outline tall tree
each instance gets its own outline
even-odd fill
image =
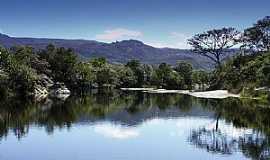
[[[112,67],[108,65],[106,66],[105,66],[99,69],[96,74],[96,80],[98,84],[98,86],[101,88],[105,86],[103,85],[111,86],[115,85],[117,78],[116,80],[117,76],[116,73],[112,68]]]
[[[242,48],[243,47],[254,50],[255,51],[269,51],[270,49],[270,16],[266,16],[266,17],[262,19],[257,21],[257,23],[252,26],[254,27],[251,27],[245,30],[242,38],[243,44]]]
[[[138,60],[132,60],[128,62],[127,61],[126,67],[129,67],[134,73],[134,74],[136,77],[137,84],[135,85],[138,87],[142,87],[142,86],[144,82],[144,78],[145,72],[141,64]]]
[[[171,66],[165,63],[161,63],[157,69],[155,71],[152,77],[152,79],[155,85],[156,85],[159,87],[165,88],[168,89],[183,89],[183,85],[184,81],[183,77],[175,71],[173,70]]]
[[[91,63],[93,67],[97,68],[101,68],[105,66],[107,63],[107,62],[106,58],[102,57],[98,57],[100,58],[95,58],[90,61],[90,63]]]
[[[52,75],[55,80],[61,82],[69,83],[71,82],[71,78],[74,74],[76,65],[78,61],[77,55],[74,53],[72,49],[66,49],[62,47],[60,48],[56,48],[52,45],[49,45],[46,50],[45,50],[39,55],[43,58],[48,62],[50,66],[50,70],[52,71]]]
[[[238,43],[238,39],[240,34],[236,29],[232,28],[221,28],[223,29],[218,29],[210,30],[200,34],[197,34],[190,39],[188,40],[188,44],[192,46],[194,52],[206,57],[213,61],[219,67],[221,67],[222,56],[225,54],[230,52],[229,48],[230,49]]]
[[[117,84],[121,87],[136,87],[137,81],[137,77],[136,77],[134,72],[133,71],[130,67],[126,67],[122,66],[117,70],[118,80],[119,78],[119,84]]]
[[[74,87],[81,87],[81,90],[87,89],[91,88],[93,83],[95,79],[94,69],[93,68],[91,64],[87,62],[79,62],[76,66],[75,68],[75,72],[73,80],[73,84],[77,85]]]
[[[191,89],[192,85],[192,74],[193,68],[192,64],[182,61],[179,61],[174,69],[177,72],[184,78],[184,82],[186,86],[185,89]]]

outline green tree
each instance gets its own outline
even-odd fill
[[[270,86],[270,64],[265,64],[267,65],[262,66],[261,71],[263,75],[263,79],[261,80],[263,80],[262,85]]]
[[[152,78],[153,84],[158,85],[156,86],[168,89],[182,89],[184,86],[184,80],[182,76],[177,73],[177,72],[173,70],[171,66],[165,63],[161,63],[158,68],[157,68],[153,74]]]
[[[8,86],[9,80],[8,73],[6,71],[8,70],[6,69],[10,60],[9,61],[10,57],[10,56],[7,50],[3,48],[0,47],[0,97],[1,97],[0,99],[3,98],[7,97],[8,93]]]
[[[186,89],[185,86],[185,82],[184,78],[175,71],[174,71],[170,72],[170,73],[166,79],[166,88],[169,89]]]
[[[10,68],[9,77],[9,85],[12,90],[16,92],[14,93],[24,96],[30,95],[32,92],[33,94],[34,86],[38,78],[35,70],[26,65],[15,64]]]
[[[238,43],[239,39],[239,32],[235,30],[237,29],[231,28],[221,28],[223,29],[218,29],[210,30],[206,32],[200,34],[196,34],[195,36],[188,40],[188,44],[193,48],[193,52],[199,54],[208,58],[214,62],[217,66],[219,68],[221,67],[222,57],[223,56],[232,51],[228,50]]]
[[[117,81],[117,75],[115,71],[109,66],[107,66],[100,68],[96,73],[96,82],[97,82],[99,87],[101,88],[105,86],[105,85],[108,86],[115,86]]]
[[[143,68],[141,64],[138,60],[133,60],[129,61],[126,65],[126,67],[128,67],[133,71],[135,76],[136,76],[136,80],[137,82],[136,87],[142,87],[142,86],[144,83],[145,77],[145,73]]]
[[[195,70],[197,71],[193,71],[192,74],[192,80],[193,84],[197,84],[201,87],[203,87],[203,85],[208,85],[209,83],[209,75],[206,71],[200,70]]]
[[[144,74],[144,84],[147,85],[152,85],[150,84],[151,82],[151,78],[153,74],[154,71],[152,66],[148,64],[143,64],[142,67]]]
[[[107,62],[106,58],[102,57],[98,58],[95,58],[90,61],[90,63],[91,63],[93,67],[98,68],[104,67],[107,63]]]
[[[60,48],[55,48],[53,45],[49,45],[46,50],[41,53],[42,58],[43,58],[48,62],[50,66],[50,70],[52,71],[52,77],[57,81],[66,83],[66,85],[71,85],[70,83],[74,74],[76,65],[78,61],[77,56],[72,50],[73,49],[66,49],[62,47]]]
[[[137,83],[137,79],[132,69],[128,67],[122,67],[118,70],[117,74],[118,73],[119,84],[117,84],[121,87],[127,88],[130,87],[135,87]]]
[[[254,27],[247,28],[244,32],[242,39],[243,44],[244,43],[242,47],[247,47],[257,52],[258,51],[269,51],[270,49],[270,16],[266,16],[266,17],[262,19],[257,21],[257,23],[252,26]]]
[[[27,96],[33,93],[35,84],[38,79],[37,71],[33,68],[32,67],[32,63],[36,58],[37,60],[37,56],[31,47],[14,47],[9,51],[10,50],[1,49],[1,53],[0,60],[2,71],[1,85],[5,85],[4,87],[8,90],[14,92],[16,95]]]
[[[95,79],[95,73],[93,68],[91,64],[90,63],[80,62],[75,67],[75,72],[73,82],[74,87],[80,87],[82,91],[83,90],[90,89],[92,86]]]
[[[11,61],[12,56],[7,49],[0,47],[0,69],[4,70],[4,69],[8,68],[9,65]]]
[[[155,75],[155,80],[159,86],[164,87],[166,87],[166,81],[172,71],[172,70],[171,66],[165,63],[161,63],[158,68],[157,70],[156,68]]]
[[[191,64],[186,62],[181,61],[180,63],[179,61],[174,69],[177,73],[178,71],[178,74],[184,78],[184,83],[186,87],[183,88],[190,89],[192,88],[192,74],[193,68]]]

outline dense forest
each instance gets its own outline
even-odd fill
[[[208,58],[216,64],[216,68],[210,71],[200,70],[195,70],[192,65],[184,61],[180,61],[174,66],[164,63],[157,65],[142,64],[137,60],[132,60],[125,64],[109,64],[105,58],[96,58],[84,61],[77,57],[72,49],[61,48],[57,48],[52,44],[48,45],[46,49],[38,50],[29,46],[17,46],[10,48],[0,48],[0,89],[1,97],[22,96],[35,96],[41,94],[47,94],[60,88],[69,90],[75,94],[81,94],[95,88],[109,88],[148,87],[170,89],[180,89],[191,90],[206,89],[210,90],[217,89],[227,89],[235,93],[242,93],[243,96],[257,96],[267,98],[269,92],[270,80],[270,17],[268,16],[255,23],[252,27],[245,29],[242,33],[231,27],[207,31],[203,33],[194,35],[188,42],[191,45],[193,52]],[[229,54],[234,55],[224,57]]]

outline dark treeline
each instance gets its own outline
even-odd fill
[[[211,71],[194,70],[191,64],[181,61],[175,66],[163,63],[157,66],[142,64],[136,60],[132,60],[125,64],[109,64],[105,58],[96,58],[86,61],[82,61],[72,49],[58,48],[52,45],[48,45],[46,49],[40,50],[25,46],[19,46],[8,49],[0,48],[0,93],[3,95],[32,95],[43,89],[48,89],[58,84],[65,85],[69,90],[82,93],[93,88],[117,88],[140,87],[148,87],[170,89],[227,89],[236,93],[241,93],[246,96],[254,96],[267,97],[264,91],[261,96],[261,91],[269,90],[270,82],[270,15],[255,23],[252,27],[245,29],[242,33],[233,28],[226,28],[210,30],[192,37],[188,42],[191,45],[193,52],[204,56],[215,63],[216,67]]]
[[[266,17],[256,22],[252,27],[245,29],[242,33],[233,28],[215,29],[196,35],[187,41],[192,47],[194,52],[207,57],[216,64],[216,68],[212,71],[211,82],[209,89],[226,89],[236,93],[240,93],[244,96],[258,97],[265,98],[269,97],[270,77],[270,16],[266,16]],[[231,50],[234,46],[235,50]]]
[[[56,128],[68,128],[72,125],[76,125],[84,116],[85,120],[95,122],[109,118],[116,123],[128,126],[135,126],[141,124],[147,119],[151,119],[156,116],[160,118],[165,117],[178,117],[185,116],[189,114],[194,114],[194,116],[203,111],[209,116],[217,117],[215,123],[219,123],[219,120],[226,120],[227,123],[233,123],[234,126],[238,128],[253,128],[253,129],[263,133],[267,136],[270,136],[270,129],[269,116],[270,110],[266,105],[254,100],[243,100],[232,98],[222,100],[214,99],[202,99],[180,94],[153,94],[137,92],[117,92],[114,90],[102,94],[96,91],[90,94],[83,96],[72,96],[64,101],[57,99],[46,99],[43,103],[22,100],[18,99],[16,101],[9,99],[6,101],[1,101],[0,115],[2,118],[0,132],[0,138],[8,135],[7,131],[18,131],[22,129],[22,135],[29,128],[31,124],[38,124],[41,126],[45,127],[48,132],[52,132]],[[126,119],[124,115],[129,115],[130,119]],[[167,114],[169,110],[174,111],[169,114]],[[122,117],[114,113],[121,113]],[[204,110],[198,110],[198,108],[202,108]],[[217,130],[219,125],[217,125]]]
[[[192,89],[192,82],[200,84],[205,84],[208,80],[208,74],[203,71],[194,71],[191,64],[183,62],[179,62],[177,66],[174,67],[162,62],[159,66],[154,66],[146,64],[142,64],[136,60],[132,60],[126,64],[111,64],[107,62],[105,58],[97,58],[86,61],[81,61],[71,49],[59,48],[49,44],[46,49],[37,51],[30,47],[14,47],[10,49],[1,48],[0,63],[1,70],[0,79],[1,94],[19,93],[23,95],[32,94],[37,87],[48,87],[44,84],[44,76],[50,79],[55,83],[57,82],[65,84],[70,90],[82,92],[94,88],[110,88],[133,87],[150,87],[172,89]]]

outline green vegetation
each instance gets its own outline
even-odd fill
[[[267,16],[253,25],[253,27],[248,28],[241,34],[232,28],[214,29],[201,34],[198,34],[189,40],[189,44],[194,48],[194,52],[209,58],[216,63],[216,69],[212,71],[210,78],[210,85],[209,89],[227,89],[234,93],[240,93],[244,97],[255,97],[266,100],[269,99],[270,75],[270,16]],[[240,49],[230,50],[228,49],[235,45],[240,46]],[[226,54],[230,54],[235,55],[228,58],[224,59]],[[193,77],[199,77],[195,73]]]
[[[236,29],[232,28],[221,28],[223,29],[218,29],[210,30],[204,33],[198,34],[197,34],[192,38],[188,40],[188,44],[189,44],[194,48],[193,50],[194,52],[206,57],[213,61],[217,66],[217,67],[221,67],[222,60],[222,56],[227,54],[225,53],[230,53],[229,49],[236,45],[238,40],[239,34],[240,34]]]
[[[218,76],[220,76],[222,80],[223,87],[234,92],[241,92],[243,97],[256,97],[267,98],[266,94],[267,94],[266,90],[268,90],[270,86],[270,67],[269,69],[270,63],[270,52],[266,53],[256,54],[241,56],[243,55],[238,55],[233,58],[234,59],[229,60],[223,65],[222,69],[218,74]]]
[[[175,68],[165,63],[163,63],[158,66],[143,64],[136,60],[132,60],[126,64],[109,64],[105,58],[97,58],[86,61],[81,61],[73,51],[72,49],[58,48],[52,45],[48,45],[46,49],[37,51],[30,47],[25,47],[21,46],[8,49],[1,48],[0,63],[0,68],[1,72],[0,77],[0,90],[2,95],[17,96],[33,96],[38,88],[44,88],[48,89],[53,88],[56,84],[60,84],[64,85],[75,93],[81,93],[86,92],[94,88],[101,88],[142,87],[152,86],[151,87],[171,89],[192,89],[192,76],[193,72],[192,65],[184,62],[179,63]],[[45,83],[44,77],[53,81],[53,84],[49,85]]]
[[[254,26],[247,29],[242,33],[233,28],[214,29],[194,36],[187,42],[192,46],[194,53],[207,57],[216,64],[216,68],[211,71],[194,70],[191,64],[180,61],[175,67],[163,62],[158,66],[143,64],[136,60],[132,60],[125,64],[109,64],[105,58],[97,58],[86,61],[80,60],[72,49],[58,48],[52,45],[48,45],[46,49],[38,50],[25,46],[19,46],[8,49],[0,48],[0,91],[1,95],[6,96],[20,95],[21,96],[30,96],[41,90],[53,88],[57,84],[61,86],[65,86],[72,91],[81,93],[86,92],[94,88],[110,88],[145,87],[149,87],[169,89],[210,89],[227,89],[235,93],[240,93],[245,97],[258,97],[262,99],[268,99],[270,82],[270,18],[269,16],[257,22]],[[240,46],[239,49],[230,49],[234,46]],[[53,83],[48,85],[48,79]]]

